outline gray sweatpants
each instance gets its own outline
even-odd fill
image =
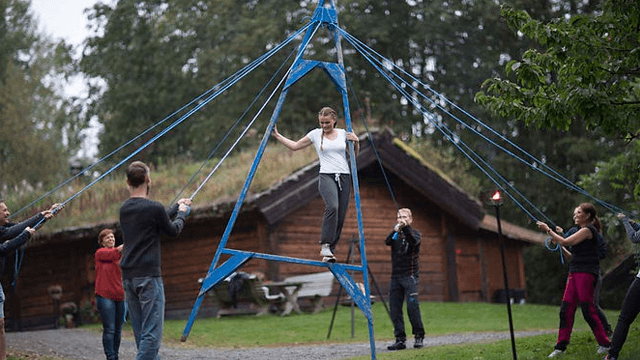
[[[325,203],[325,208],[321,234],[321,244],[329,243],[332,251],[339,240],[346,215],[350,196],[350,189],[351,185],[350,174],[330,174],[320,173],[318,186],[319,192]]]

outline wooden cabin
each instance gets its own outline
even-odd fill
[[[430,165],[389,131],[372,134],[383,168],[398,205],[413,210],[413,227],[422,233],[419,297],[421,301],[494,301],[504,286],[500,248],[496,219],[485,213],[480,202],[462,190],[437,169]],[[117,224],[108,223],[44,234],[39,234],[29,243],[15,294],[8,294],[5,318],[17,329],[35,326],[53,315],[53,300],[47,289],[54,284],[62,287],[60,303],[74,302],[82,309],[89,308],[93,300],[94,261],[97,233],[106,226],[117,228]],[[248,196],[229,239],[227,248],[319,260],[319,238],[324,204],[317,190],[318,163],[314,162],[299,170],[266,191]],[[225,201],[194,208],[183,233],[179,237],[163,239],[162,268],[166,294],[166,318],[186,318],[191,310],[199,290],[198,278],[206,276],[235,202]],[[372,277],[386,297],[391,270],[390,251],[383,241],[395,223],[396,207],[368,137],[363,136],[357,161],[363,225],[368,263]],[[522,248],[531,243],[543,244],[544,235],[502,222],[509,286],[524,294],[525,276]],[[249,273],[262,272],[267,279],[277,281],[293,275],[311,273],[326,270],[303,265],[251,259],[241,270]],[[358,227],[353,196],[336,253],[339,262],[345,262],[351,245],[354,254],[349,261],[360,263],[357,237]],[[212,302],[205,300],[200,309],[200,316],[213,312]],[[117,231],[116,236],[119,243],[121,235]]]

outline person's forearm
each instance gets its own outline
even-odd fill
[[[639,243],[640,241],[640,230],[636,231],[630,223],[628,218],[624,217],[626,218],[623,218],[623,224],[630,240],[634,243]]]

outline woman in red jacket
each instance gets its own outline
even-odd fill
[[[95,262],[96,274],[95,289],[97,306],[103,326],[103,347],[107,360],[117,360],[121,337],[121,331],[124,319],[124,313],[125,309],[124,300],[124,292],[121,280],[122,277],[119,262],[122,255],[123,244],[115,248],[115,237],[112,229],[103,229],[98,236],[98,242],[102,247],[97,250],[95,254]]]

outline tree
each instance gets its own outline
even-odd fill
[[[513,29],[538,42],[541,49],[531,49],[525,52],[520,60],[513,60],[507,63],[505,70],[513,79],[491,78],[484,83],[488,93],[479,92],[476,96],[477,101],[503,117],[512,117],[540,128],[549,127],[565,130],[575,121],[581,121],[588,130],[599,128],[606,134],[632,139],[639,137],[640,93],[640,45],[638,41],[640,10],[635,0],[611,0],[605,2],[602,13],[598,15],[587,14],[555,19],[547,23],[532,19],[525,11],[505,7],[502,13]]]
[[[36,32],[36,26],[29,11],[29,2],[21,0],[10,0],[0,2],[0,125],[2,129],[0,136],[0,197],[47,187],[67,176],[68,158],[79,148],[81,139],[80,131],[84,126],[79,120],[79,106],[61,96],[62,90],[56,83],[59,78],[71,75],[74,71],[70,54],[71,49],[63,43],[55,44],[42,35]]]
[[[545,133],[565,134],[569,132],[585,134],[567,142],[578,156],[567,157],[567,165],[580,169],[573,180],[595,197],[626,209],[639,209],[638,202],[640,180],[635,162],[640,150],[638,143],[639,132],[640,98],[639,66],[640,62],[639,25],[640,9],[635,1],[612,0],[604,2],[602,8],[578,14],[573,13],[545,21],[534,19],[525,11],[504,6],[502,14],[514,32],[534,41],[534,45],[517,59],[509,61],[505,67],[507,78],[493,77],[483,83],[486,92],[477,92],[475,100],[500,117],[518,120],[522,125],[540,129]],[[611,253],[604,263],[609,265],[617,264],[628,251],[628,244],[613,211],[600,211]],[[554,148],[544,153],[563,154]],[[549,161],[552,156],[546,156],[545,161]]]

